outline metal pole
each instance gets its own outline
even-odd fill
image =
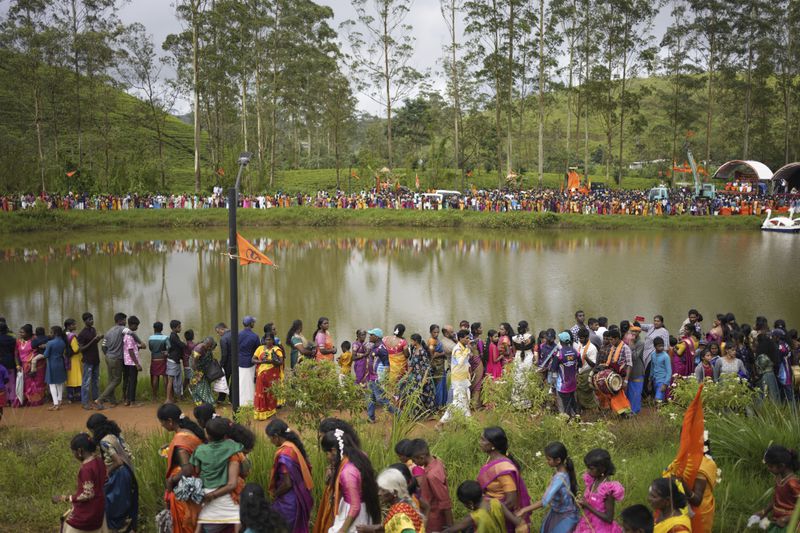
[[[236,235],[236,210],[238,198],[237,187],[235,186],[228,189],[229,223],[229,241],[228,245],[230,281],[230,295],[231,331],[230,348],[231,366],[232,370],[230,395],[233,411],[237,412],[239,405],[238,347],[238,270],[236,257],[238,249]],[[242,166],[240,166],[239,175],[241,175]]]
[[[229,225],[229,241],[228,245],[230,280],[231,344],[230,351],[232,372],[230,397],[233,411],[237,411],[239,407],[239,386],[238,363],[239,354],[238,345],[238,272],[237,259],[238,252],[236,222],[236,212],[238,201],[238,191],[244,167],[248,164],[252,154],[244,151],[239,158],[239,169],[234,187],[228,189]]]

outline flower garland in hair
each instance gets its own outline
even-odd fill
[[[343,457],[344,453],[344,446],[343,437],[344,433],[340,428],[339,430],[338,428],[334,430],[334,435],[336,438],[338,445],[340,453],[340,457]]]

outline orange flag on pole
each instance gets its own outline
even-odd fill
[[[679,449],[675,458],[668,468],[665,474],[681,478],[689,487],[693,487],[705,451],[704,424],[702,397],[703,384],[700,384],[695,397],[685,412],[682,427]]]
[[[415,183],[415,188],[418,189],[420,188],[420,182],[418,174],[416,174]]]
[[[71,171],[66,173],[66,176],[71,178],[72,177],[77,173],[76,169],[75,171]]]
[[[239,251],[239,265],[247,265],[251,263],[259,263],[269,265],[275,265],[271,260],[237,232],[237,244]]]

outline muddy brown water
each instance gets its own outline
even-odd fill
[[[279,268],[252,265],[239,268],[239,316],[255,315],[259,331],[265,322],[274,322],[282,339],[294,318],[303,319],[305,336],[310,337],[320,316],[329,316],[335,342],[353,338],[356,329],[379,327],[388,333],[399,321],[407,326],[407,336],[416,331],[425,335],[431,323],[455,324],[462,319],[483,322],[484,332],[504,321],[528,320],[534,330],[570,327],[574,310],[581,308],[590,316],[606,315],[614,322],[639,315],[663,314],[673,334],[691,306],[705,314],[704,328],[710,328],[714,313],[733,311],[740,323],[753,323],[756,315],[785,319],[790,328],[800,326],[800,236],[752,232],[654,231],[555,231],[514,233],[501,231],[305,229],[245,229],[242,233],[273,259]],[[139,316],[142,334],[150,335],[152,321],[178,319],[199,338],[213,333],[215,323],[230,321],[225,231],[188,229],[5,236],[0,244],[0,312],[15,331],[22,323],[49,326],[89,310],[94,313],[99,331],[110,328],[115,311]]]

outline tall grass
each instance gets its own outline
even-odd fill
[[[514,412],[483,411],[470,418],[454,417],[439,434],[433,430],[430,423],[419,420],[410,414],[393,419],[387,414],[379,414],[379,424],[367,425],[361,417],[352,420],[362,438],[363,447],[377,471],[397,461],[393,448],[398,439],[418,436],[428,440],[433,454],[445,462],[456,517],[466,514],[455,497],[455,489],[461,481],[475,478],[487,457],[479,451],[477,442],[483,428],[490,425],[502,425],[509,435],[511,451],[523,467],[522,473],[533,499],[541,497],[552,474],[541,453],[548,441],[559,440],[565,443],[580,474],[584,454],[594,447],[604,447],[610,451],[617,468],[615,479],[625,485],[626,497],[616,508],[644,502],[650,482],[659,476],[673,458],[678,446],[677,430],[654,416],[622,421],[582,423],[537,411]],[[50,495],[73,492],[78,465],[69,452],[68,445],[71,434],[0,427],[0,493],[4,497],[0,509],[0,530],[18,533],[54,531],[65,506],[50,504]],[[773,480],[760,463],[764,448],[772,441],[795,445],[800,438],[800,424],[790,411],[765,407],[752,416],[726,415],[708,421],[715,457],[722,471],[722,481],[715,490],[717,505],[715,532],[742,531],[748,516],[763,506],[769,497]],[[141,501],[141,532],[153,531],[153,517],[162,507],[166,463],[157,451],[172,438],[167,432],[157,431],[145,434],[125,434],[133,450]],[[250,480],[266,486],[275,448],[259,430],[257,443],[250,457],[254,467]],[[325,457],[317,445],[315,429],[300,430],[312,463],[315,501],[320,499],[326,465]],[[534,514],[533,525],[536,529],[543,516],[542,512]],[[297,428],[290,413],[284,412],[291,426]]]

